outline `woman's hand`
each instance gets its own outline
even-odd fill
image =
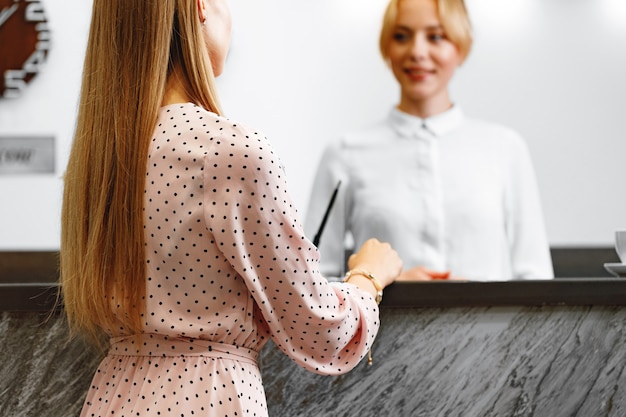
[[[447,280],[450,276],[450,271],[436,271],[422,266],[418,266],[404,271],[402,273],[397,279],[397,281],[419,281],[442,280]]]
[[[427,267],[420,266],[405,270],[401,274],[395,281],[421,281],[444,280],[464,280],[463,278],[452,276],[450,271],[438,271],[426,268]]]
[[[389,243],[384,243],[373,238],[366,241],[361,247],[358,252],[351,255],[348,261],[348,266],[350,270],[360,270],[365,271],[375,276],[383,288],[390,284],[399,276],[402,271],[402,262],[399,256]]]

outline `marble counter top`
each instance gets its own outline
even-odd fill
[[[381,308],[381,327],[373,348],[373,365],[368,366],[365,360],[349,373],[339,376],[320,376],[301,369],[270,342],[261,352],[259,360],[271,417],[552,417],[624,417],[626,411],[626,309],[618,306],[544,306],[540,307],[467,307]],[[66,326],[62,316],[30,312],[0,312],[0,415],[15,417],[76,417],[101,356],[76,339],[68,343]]]
[[[626,279],[614,278],[600,274],[608,274],[602,267],[602,263],[616,261],[616,254],[612,248],[553,249],[552,255],[559,278],[552,280],[533,280],[498,282],[445,282],[396,283],[386,289],[382,305],[389,307],[446,307],[469,306],[531,306],[554,305],[626,305]],[[0,311],[46,311],[53,307],[56,298],[58,274],[58,252],[0,252]],[[560,273],[565,273],[577,278],[560,277]],[[578,273],[588,272],[590,278]]]
[[[403,282],[395,283],[386,289],[383,305],[391,307],[446,307],[469,306],[533,306],[556,305],[626,305],[626,279],[618,278],[560,278],[549,280],[522,280],[499,282],[463,282],[447,281],[407,283]]]
[[[335,377],[323,377],[302,371],[276,349],[267,349],[262,357],[262,367],[271,416],[316,416],[483,417],[622,417],[626,415],[626,327],[626,310],[618,307],[462,307],[456,308],[426,308],[382,309],[381,327],[373,349],[373,366],[363,363],[346,375]]]
[[[386,289],[383,300],[383,307],[451,307],[474,306],[526,306],[565,305],[574,306],[578,305],[619,306],[626,305],[626,279],[614,278],[577,278],[573,279],[535,280],[499,282],[461,282],[447,281],[409,283],[403,282],[395,283]],[[0,283],[0,311],[48,311],[52,309],[56,299],[58,283],[30,283]]]
[[[545,281],[396,283],[386,289],[381,311],[381,327],[373,348],[374,365],[368,366],[364,361],[348,374],[332,377],[315,375],[300,368],[270,342],[261,352],[260,363],[271,417],[390,417],[622,417],[626,414],[626,279],[603,278],[562,278]],[[53,268],[47,267],[20,280],[11,278],[22,274],[22,269],[8,271],[0,266],[0,416],[23,417],[76,417],[101,354],[90,349],[81,340],[68,340],[67,327],[62,314],[51,313],[58,291]]]

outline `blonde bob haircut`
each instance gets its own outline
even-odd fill
[[[458,48],[461,58],[463,63],[469,54],[473,42],[472,33],[472,27],[464,0],[432,0],[436,3],[439,16],[443,29],[448,39]],[[388,62],[388,47],[393,35],[399,4],[402,0],[390,0],[384,13],[382,27],[379,40],[379,49],[384,60]]]
[[[140,332],[143,324],[141,317],[145,309],[145,243],[143,221],[143,206],[148,148],[162,102],[168,77],[175,76],[182,82],[191,101],[215,113],[221,113],[216,91],[214,76],[196,0],[94,0],[82,79],[77,121],[73,142],[64,180],[61,229],[60,271],[61,297],[72,334],[79,330],[101,343],[106,333],[112,331],[132,334]]]

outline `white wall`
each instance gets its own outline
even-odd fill
[[[44,175],[0,176],[0,250],[53,250],[59,247],[59,223],[62,187],[61,176],[66,163],[75,119],[84,50],[92,2],[83,0],[43,0],[43,5],[48,18],[52,41],[46,67],[29,85],[19,99],[0,99],[0,136],[19,135],[33,135],[54,136],[56,148],[56,175]]]
[[[558,246],[611,245],[615,228],[626,228],[626,193],[621,192],[626,169],[621,160],[626,156],[626,47],[626,1],[618,0],[545,1],[539,0],[467,0],[475,27],[475,47],[465,65],[458,71],[452,86],[452,96],[468,114],[507,124],[519,130],[528,140],[539,179],[550,243]],[[286,167],[293,196],[303,216],[315,168],[324,145],[346,132],[385,116],[398,97],[396,84],[377,54],[377,40],[384,0],[234,0],[230,2],[234,23],[233,42],[225,73],[219,80],[223,105],[229,116],[263,131],[271,139]],[[0,135],[25,134],[53,134],[57,139],[57,173],[52,176],[0,176],[0,250],[58,249],[61,179],[71,140],[91,3],[85,0],[44,0],[54,40],[46,70],[35,79],[20,99],[0,101]]]

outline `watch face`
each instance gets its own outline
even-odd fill
[[[19,97],[28,84],[39,72],[45,63],[50,45],[50,33],[42,2],[35,0],[0,0],[0,97],[11,98]]]

